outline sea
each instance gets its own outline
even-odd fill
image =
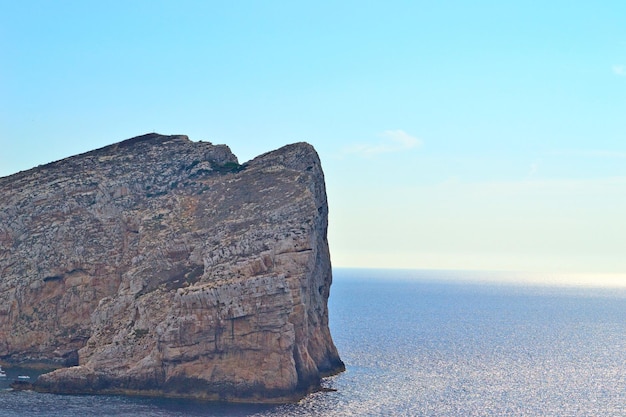
[[[583,284],[520,274],[452,271],[425,271],[335,269],[329,304],[331,333],[346,367],[346,372],[324,379],[323,386],[331,390],[312,394],[297,403],[284,405],[253,405],[210,403],[195,401],[116,396],[56,395],[8,390],[8,381],[22,374],[36,378],[36,371],[7,367],[9,375],[0,385],[0,416],[259,416],[626,416],[626,287],[600,285],[591,280]]]

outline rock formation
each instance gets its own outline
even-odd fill
[[[316,151],[306,143],[291,144],[241,165],[227,146],[189,140],[186,136],[148,134],[0,179],[0,360],[7,362],[56,364],[62,368],[41,376],[34,385],[40,391],[63,393],[116,393],[175,396],[229,401],[285,401],[294,399],[319,386],[320,377],[344,370],[329,332],[327,302],[331,281],[331,265],[326,235],[328,210],[323,174]]]

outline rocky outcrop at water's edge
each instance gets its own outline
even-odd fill
[[[59,369],[41,376],[34,384],[36,390],[59,393],[114,393],[169,396],[232,401],[290,401],[320,386],[320,378],[344,369],[329,332],[327,303],[332,277],[326,232],[328,211],[323,173],[316,151],[305,142],[289,145],[240,165],[227,146],[189,140],[186,136],[148,134],[0,179],[0,362],[57,365]]]

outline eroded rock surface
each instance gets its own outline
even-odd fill
[[[327,302],[331,281],[331,266],[326,236],[328,211],[323,175],[317,153],[306,143],[291,144],[241,165],[227,146],[191,141],[186,137],[149,134],[0,179],[0,359],[7,362],[60,364],[65,367],[41,376],[34,386],[43,391],[70,393],[128,393],[248,401],[282,401],[296,398],[319,384],[320,377],[340,371],[344,368],[329,333]]]

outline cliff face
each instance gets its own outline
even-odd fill
[[[128,393],[252,401],[293,399],[318,385],[320,377],[344,369],[328,330],[327,302],[331,280],[331,266],[326,236],[328,211],[323,175],[317,154],[309,144],[300,143],[286,146],[241,165],[226,146],[192,142],[186,137],[149,134],[0,179],[0,359],[6,362],[55,363],[65,367],[41,376],[35,385],[41,391],[72,393]]]

